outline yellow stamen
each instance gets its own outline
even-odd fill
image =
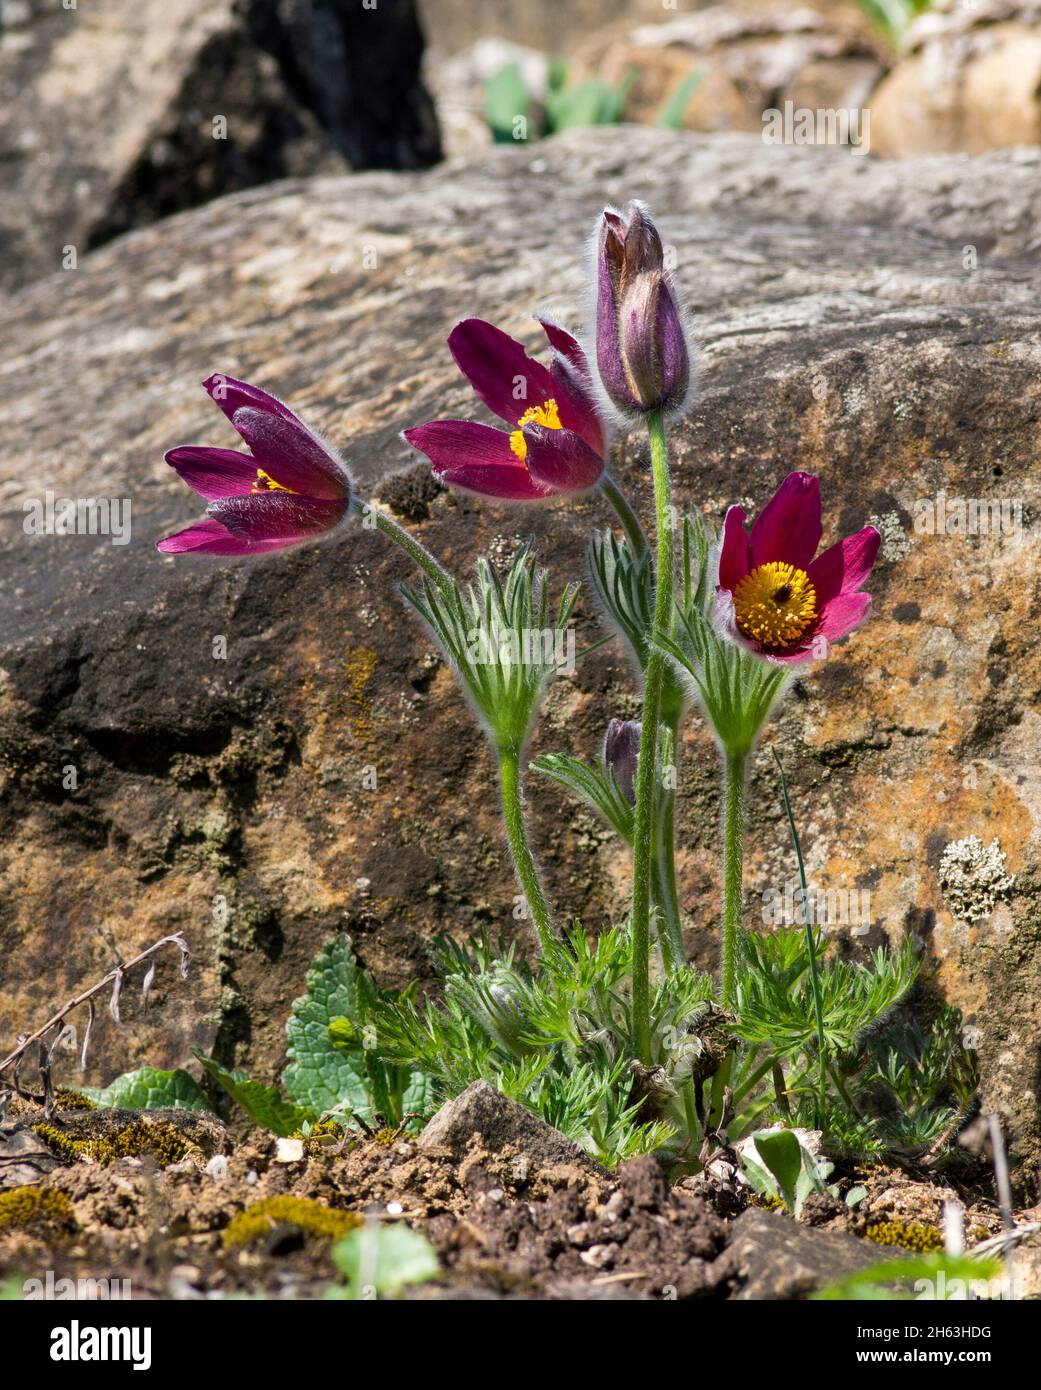
[[[559,430],[563,428],[558,412],[557,400],[551,398],[540,406],[530,407],[518,420],[518,429],[510,434],[510,448],[523,462],[526,458],[527,446],[522,427],[529,424],[537,424],[545,428]]]
[[[250,490],[254,493],[277,490],[295,494],[293,490],[288,488],[274,480],[263,469],[258,469],[256,478]]]
[[[735,614],[738,627],[745,636],[755,639],[765,648],[779,650],[790,647],[806,632],[817,616],[815,590],[806,572],[784,562],[770,562],[754,569],[739,582],[734,591]]]

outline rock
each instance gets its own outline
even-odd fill
[[[894,156],[960,151],[975,153],[1015,145],[1037,145],[1041,140],[1041,34],[1037,28],[1041,7],[1035,0],[981,0],[979,4],[929,12],[912,30],[905,55],[871,97],[872,145],[877,153]]]
[[[746,138],[621,128],[572,132],[530,149],[503,148],[423,174],[362,174],[255,188],[129,235],[7,304],[0,394],[0,1031],[11,1041],[116,962],[180,927],[195,951],[189,981],[161,961],[148,1013],[128,987],[121,1031],[99,1016],[84,1084],[97,1085],[136,1065],[181,1066],[197,1044],[267,1080],[283,1065],[285,1018],[319,944],[348,930],[363,961],[387,988],[430,976],[425,944],[440,933],[522,934],[484,738],[395,591],[407,565],[362,526],[260,562],[159,558],[152,541],[202,511],[161,458],[176,443],[231,444],[235,436],[197,384],[219,368],[274,390],[347,451],[365,496],[416,462],[397,432],[433,415],[481,413],[443,344],[456,317],[480,312],[536,345],[535,305],[576,321],[585,288],[584,244],[598,204],[643,195],[659,216],[702,343],[699,392],[691,415],[672,430],[676,498],[719,522],[729,501],[760,507],[789,467],[821,472],[828,537],[876,518],[885,538],[870,622],[798,682],[752,765],[746,864],[747,924],[762,924],[763,891],[796,878],[769,745],[782,751],[812,883],[867,894],[866,922],[828,927],[839,949],[858,954],[910,935],[923,951],[923,991],[961,1007],[978,1043],[986,1098],[1009,1092],[1022,1183],[1041,1173],[1036,1061],[1041,1041],[1037,848],[1041,841],[1036,576],[1039,557],[1036,437],[1041,404],[1041,150],[888,162]],[[559,583],[583,573],[586,530],[609,519],[597,497],[513,510],[440,492],[415,533],[463,577],[479,554],[531,537]],[[613,840],[587,839],[588,821],[553,788],[528,778],[533,840],[559,911],[594,925],[618,919],[629,884],[628,854]],[[688,951],[707,969],[717,964],[718,792],[714,747],[696,713],[685,731],[677,814]],[[609,719],[637,708],[624,656],[608,646],[549,688],[531,751],[596,755]],[[973,834],[1005,851],[1013,899],[971,926],[954,921],[938,873],[945,846]],[[132,537],[26,535],[24,503],[54,496],[131,498]],[[938,495],[1019,502],[1022,524],[1014,535],[915,531]],[[613,469],[648,515],[647,446],[637,431],[618,439]],[[579,649],[602,634],[588,595],[578,608]]]
[[[0,284],[9,287],[61,269],[112,235],[227,192],[288,175],[341,172],[346,167],[416,167],[434,162],[440,153],[432,106],[417,76],[423,43],[412,0],[384,0],[373,10],[342,0],[182,0],[176,7],[144,9],[133,0],[95,0],[73,8],[40,0],[27,0],[7,15],[0,57],[0,145],[5,151],[5,199],[0,221]]]
[[[750,1208],[739,1216],[730,1228],[727,1247],[713,1273],[720,1274],[720,1263],[738,1286],[730,1296],[737,1301],[802,1299],[831,1283],[879,1262],[883,1253],[870,1243],[836,1232],[821,1231],[801,1225],[781,1213]],[[894,1252],[884,1252],[886,1259]]]
[[[8,1122],[0,1126],[0,1188],[10,1188],[38,1182],[60,1165],[60,1161],[40,1138],[29,1129],[17,1122]]]
[[[611,31],[593,37],[577,49],[577,60],[606,80],[617,82],[634,73],[636,79],[625,109],[626,119],[652,123],[657,120],[669,99],[691,73],[701,72],[701,81],[685,108],[683,124],[687,129],[764,131],[764,112],[781,108],[790,99],[796,107],[849,109],[862,106],[884,71],[884,54],[870,37],[844,17],[825,16],[808,7],[718,4],[656,24],[646,24],[622,34]]]
[[[522,1106],[506,1097],[485,1081],[476,1081],[459,1096],[445,1103],[424,1127],[417,1141],[421,1147],[447,1149],[460,1158],[465,1154],[474,1135],[479,1135],[489,1152],[497,1153],[510,1144],[535,1166],[570,1165],[601,1173],[606,1171],[573,1141],[544,1122]]]

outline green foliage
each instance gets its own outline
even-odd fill
[[[551,59],[549,66],[547,92],[542,108],[538,109],[525,81],[520,65],[515,61],[508,62],[487,80],[484,87],[485,115],[496,143],[513,143],[544,137],[569,128],[615,124],[621,121],[625,103],[636,79],[636,72],[630,72],[616,85],[594,77],[569,86],[567,67],[560,59]]]
[[[164,1070],[148,1067],[144,1067],[120,1076],[104,1088],[81,1088],[81,1093],[102,1107],[137,1109],[183,1108],[195,1110],[209,1110],[210,1106],[204,1094],[192,1076],[182,1069]]]
[[[939,1252],[908,1259],[882,1261],[832,1284],[810,1296],[817,1301],[899,1301],[918,1300],[930,1293],[933,1301],[963,1300],[969,1292],[978,1297],[1002,1296],[1000,1289],[995,1290],[994,1281],[1000,1281],[1003,1267],[999,1260],[974,1258],[970,1255],[956,1256]]]
[[[667,100],[655,123],[661,128],[673,130],[681,130],[686,112],[691,100],[705,77],[705,69],[698,69],[683,77]]]
[[[332,1259],[345,1277],[346,1287],[335,1286],[327,1291],[326,1297],[342,1299],[361,1299],[373,1296],[394,1295],[403,1289],[436,1278],[440,1271],[437,1255],[425,1237],[401,1222],[386,1225],[371,1221],[357,1230],[350,1232],[331,1249]]]
[[[873,24],[879,29],[893,48],[901,48],[911,24],[920,15],[931,9],[933,0],[857,0],[860,8]]]
[[[742,1146],[741,1154],[742,1170],[749,1183],[761,1196],[781,1201],[794,1219],[799,1219],[806,1199],[813,1193],[825,1193],[833,1197],[838,1197],[838,1186],[826,1183],[835,1168],[832,1163],[814,1155],[795,1131],[783,1128],[753,1134]],[[864,1188],[853,1188],[847,1198],[847,1204],[853,1206],[867,1194]]]
[[[809,957],[801,925],[763,936],[748,934],[742,939],[748,965],[739,982],[735,1031],[746,1040],[788,1056],[810,1051],[816,1044],[816,1031],[809,973]],[[880,948],[872,955],[870,967],[833,956],[820,961],[819,976],[825,1038],[831,1054],[853,1049],[866,1029],[876,1024],[908,991],[917,975],[919,965],[910,942],[889,953]]]
[[[285,1137],[298,1132],[304,1124],[315,1119],[313,1112],[285,1100],[277,1086],[267,1085],[254,1081],[241,1071],[224,1069],[220,1064],[197,1049],[195,1054],[208,1075],[236,1101],[255,1123],[277,1135]]]
[[[485,939],[469,950],[441,941],[437,950],[443,997],[420,1006],[410,997],[387,1003],[380,1013],[377,1024],[379,1054],[397,1061],[409,1060],[434,1079],[439,1098],[457,1095],[476,1079],[483,1078],[566,1133],[606,1164],[660,1147],[673,1136],[674,1126],[664,1113],[645,1121],[637,1118],[643,1099],[634,1094],[631,1067],[634,1052],[630,997],[631,942],[627,930],[608,930],[591,941],[577,924],[549,947],[534,973],[516,960],[512,947],[495,951]],[[702,1007],[711,987],[707,978],[689,966],[657,991],[652,1005],[658,1037],[681,1038],[684,1024]]]
[[[526,132],[530,126],[531,114],[531,100],[519,64],[511,61],[486,80],[484,91],[485,115],[495,143],[511,143],[518,139],[517,129]]]
[[[410,1066],[385,1062],[375,1051],[374,1015],[385,997],[355,960],[348,938],[335,938],[320,950],[309,968],[306,993],[294,1002],[287,1026],[289,1064],[282,1078],[290,1099],[286,1101],[278,1087],[256,1083],[240,1072],[228,1072],[212,1059],[196,1053],[208,1073],[243,1107],[255,1122],[281,1136],[304,1132],[328,1116],[347,1126],[354,1122],[412,1126],[434,1108],[431,1080]]]
[[[478,563],[477,582],[464,591],[454,582],[448,594],[426,581],[420,589],[404,584],[401,591],[422,618],[449,661],[462,690],[467,695],[495,748],[519,750],[526,740],[542,689],[559,667],[557,634],[565,633],[578,594],[578,585],[567,585],[555,610],[551,612],[546,570],[535,570],[530,549],[522,546],[502,579],[486,559]]]
[[[366,974],[357,967],[349,942],[336,938],[321,949],[308,970],[306,993],[295,1001],[286,1027],[289,1063],[282,1079],[292,1099],[316,1116],[343,1109],[368,1117],[371,1107],[364,1079],[364,1026],[374,995],[374,987]],[[340,1045],[331,1037],[330,1026],[339,1019],[351,1025],[359,1039],[357,1047]]]

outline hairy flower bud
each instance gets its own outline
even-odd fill
[[[669,273],[665,268],[661,238],[644,205],[633,201],[623,214],[609,207],[602,213],[599,229],[597,274],[596,343],[598,369],[607,394],[616,407],[628,416],[672,409],[683,402],[690,380],[689,354],[683,319]]]
[[[613,718],[609,723],[605,739],[604,756],[605,763],[612,770],[619,789],[630,804],[635,804],[635,783],[640,743],[641,725],[639,721],[624,721]]]

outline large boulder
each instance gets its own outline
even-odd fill
[[[481,413],[443,345],[454,319],[484,313],[536,345],[535,304],[576,321],[585,288],[584,238],[601,203],[643,195],[662,219],[703,347],[695,409],[673,432],[677,499],[718,521],[729,501],[758,507],[792,466],[822,473],[828,536],[877,520],[885,537],[870,623],[799,680],[752,768],[746,877],[748,925],[764,921],[764,893],[795,878],[769,744],[784,757],[813,884],[869,893],[864,920],[830,929],[841,949],[858,952],[911,934],[924,953],[924,988],[963,1007],[983,1064],[985,1102],[1005,1112],[1022,1174],[1036,1172],[1039,1155],[1036,1085],[1041,987],[1037,854],[1040,823],[1036,440],[1041,399],[1041,277],[1034,248],[1041,205],[1041,151],[883,163],[813,148],[770,148],[754,137],[585,130],[425,173],[354,175],[253,189],[127,236],[9,301],[0,387],[0,935],[2,1032],[13,1036],[133,950],[175,927],[189,935],[197,962],[188,985],[160,966],[158,1005],[119,1032],[97,1026],[90,1082],[130,1065],[183,1063],[193,1041],[270,1075],[282,1055],[284,1017],[319,943],[348,929],[364,961],[387,986],[428,973],[426,942],[438,932],[515,931],[513,879],[500,831],[489,755],[462,698],[393,590],[408,568],[364,527],[258,563],[158,556],[152,541],[201,509],[161,459],[172,444],[234,439],[197,383],[217,368],[275,390],[347,451],[363,491],[397,498],[426,543],[462,574],[489,547],[498,556],[530,536],[560,582],[580,571],[587,528],[609,519],[598,497],[514,510],[383,480],[414,462],[397,432],[432,415]],[[555,902],[596,929],[624,912],[628,857],[589,817],[532,777],[528,790],[535,842]],[[680,871],[691,953],[714,964],[719,893],[716,751],[696,716],[685,735],[679,808]],[[532,750],[595,754],[609,718],[638,708],[623,655],[608,647],[550,688]],[[132,499],[133,537],[25,535],[24,504],[46,495]],[[937,494],[1022,505],[1019,532],[963,535],[913,526]],[[616,475],[648,505],[647,446],[637,431],[617,443]],[[579,649],[601,633],[593,603],[579,608]],[[993,840],[1015,882],[1011,896],[994,873]],[[973,856],[947,846],[981,840],[978,892]]]
[[[371,9],[347,0],[180,0],[176,6],[142,6],[135,0],[92,0],[79,6],[43,0],[14,0],[4,7],[4,30],[0,42],[0,148],[4,153],[5,196],[0,217],[0,285],[13,286],[70,265],[87,250],[115,234],[228,192],[287,175],[342,172],[347,168],[422,167],[439,158],[436,119],[418,75],[423,43],[413,0],[385,0]]]

